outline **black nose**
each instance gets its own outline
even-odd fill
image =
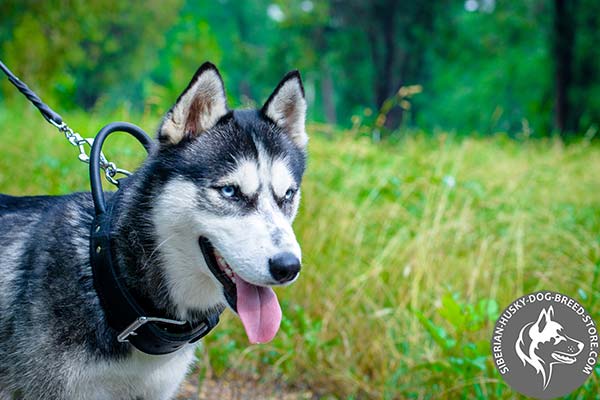
[[[300,260],[293,254],[289,252],[285,252],[277,255],[269,260],[269,265],[270,273],[277,282],[284,283],[291,281],[297,276],[301,268]]]

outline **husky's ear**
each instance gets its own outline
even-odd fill
[[[265,116],[269,118],[286,132],[297,146],[305,149],[308,139],[305,128],[306,111],[307,107],[302,83],[299,71],[292,71],[287,73],[266,102],[261,111]]]
[[[170,144],[178,144],[182,139],[195,137],[214,126],[218,120],[228,112],[225,91],[222,79],[216,67],[211,62],[205,62],[197,71],[189,84],[165,117],[159,129],[158,138],[161,143]]]

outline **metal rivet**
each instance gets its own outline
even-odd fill
[[[100,225],[98,225],[95,230],[95,232],[99,232],[101,228]]]
[[[100,254],[98,253],[100,253],[102,249],[101,246],[97,246],[96,249],[96,253]]]

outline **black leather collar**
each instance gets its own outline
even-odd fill
[[[116,331],[120,342],[128,342],[144,353],[156,355],[172,353],[189,343],[194,343],[210,332],[218,324],[220,312],[213,314],[193,326],[188,321],[178,321],[168,320],[165,316],[157,315],[156,311],[140,305],[123,283],[114,261],[114,256],[111,244],[111,218],[115,201],[110,201],[105,211],[97,214],[92,224],[90,244],[90,259],[92,267],[95,288],[106,316],[109,326]]]

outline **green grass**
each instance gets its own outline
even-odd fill
[[[492,325],[500,310],[522,294],[542,289],[559,291],[577,298],[600,323],[600,186],[597,175],[600,170],[600,145],[581,140],[566,147],[556,140],[514,141],[501,137],[458,140],[448,135],[406,137],[395,143],[375,144],[346,132],[335,132],[340,139],[333,142],[318,134],[320,127],[313,126],[308,171],[305,179],[302,204],[295,227],[303,249],[304,264],[302,276],[293,286],[277,290],[285,313],[281,331],[270,345],[248,346],[241,323],[228,312],[198,351],[202,373],[221,374],[231,368],[262,376],[264,380],[282,379],[291,384],[309,387],[316,393],[333,398],[516,398],[516,394],[504,384],[492,365],[489,349]],[[88,188],[86,168],[76,160],[75,150],[33,111],[19,108],[0,109],[0,192],[16,194],[59,194]],[[132,117],[123,112],[110,116],[65,115],[72,126],[91,136],[105,123],[118,119],[136,122],[151,132],[158,123],[158,116]],[[144,157],[141,148],[124,138],[109,143],[108,155],[121,166],[133,167]],[[590,399],[600,391],[600,368],[573,397]]]

